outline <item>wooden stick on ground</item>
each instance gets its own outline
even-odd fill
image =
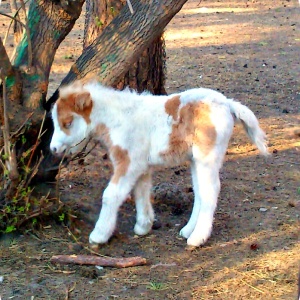
[[[50,260],[53,263],[59,263],[66,264],[70,263],[84,265],[97,265],[105,267],[110,267],[123,268],[135,266],[139,266],[147,264],[147,260],[145,258],[139,257],[120,258],[104,257],[100,257],[92,255],[57,255],[52,257]]]

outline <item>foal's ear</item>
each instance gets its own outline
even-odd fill
[[[92,107],[92,99],[90,94],[88,91],[84,91],[79,93],[74,94],[74,97],[75,111],[82,111],[84,110]]]

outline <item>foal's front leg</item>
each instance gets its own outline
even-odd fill
[[[134,232],[138,235],[144,235],[148,233],[152,228],[153,223],[154,219],[154,212],[152,206],[150,197],[151,195],[152,179],[152,175],[150,170],[148,172],[140,176],[140,178],[138,179],[134,188],[134,195],[136,206],[136,223],[134,228]]]
[[[127,198],[138,177],[137,171],[134,176],[132,172],[131,172],[122,177],[121,177],[117,183],[113,181],[114,176],[103,193],[102,206],[98,221],[97,222],[94,229],[90,235],[89,242],[93,244],[97,244],[106,243],[112,235],[115,229],[117,220],[118,211],[120,207]]]

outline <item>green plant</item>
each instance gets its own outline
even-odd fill
[[[5,233],[10,233],[16,230],[16,227],[13,225],[9,225],[11,226],[7,226],[4,232]]]
[[[260,47],[261,46],[265,46],[268,45],[268,42],[261,41],[262,42],[259,42]]]
[[[65,219],[65,213],[64,212],[58,216],[60,222],[63,222]]]
[[[73,58],[73,54],[65,54],[64,57],[64,59],[72,59]]]
[[[114,7],[110,7],[110,10],[113,16],[114,16],[115,12],[115,8]]]
[[[96,26],[101,27],[104,25],[100,19],[98,18],[100,17],[95,17],[95,20]]]
[[[33,176],[39,165],[39,162],[32,166],[32,156],[39,142],[39,136],[36,144],[16,157],[17,176],[14,188],[7,197],[7,192],[12,183],[11,174],[11,169],[9,164],[11,160],[11,152],[13,154],[16,141],[8,140],[6,149],[0,149],[0,164],[2,168],[2,180],[0,180],[0,233],[8,234],[19,229],[25,224],[33,227],[37,226],[43,217],[47,217],[50,215],[56,215],[60,221],[64,221],[66,219],[66,215],[62,209],[64,205],[56,198],[49,198],[50,191],[47,195],[41,197],[34,194],[34,190],[30,185]],[[26,129],[23,127],[23,132],[19,136],[19,140],[23,145],[27,142],[26,135]]]
[[[160,291],[165,290],[169,288],[166,284],[158,282],[155,282],[151,281],[146,287],[146,288],[151,290]]]

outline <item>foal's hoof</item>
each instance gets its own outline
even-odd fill
[[[89,248],[93,250],[98,250],[99,248],[99,244],[91,242],[90,240],[89,242]]]
[[[208,233],[204,235],[198,234],[195,232],[193,232],[187,240],[187,245],[190,246],[198,247],[205,244],[208,239],[210,235]]]
[[[188,239],[190,236],[193,230],[193,228],[188,228],[190,227],[186,225],[186,226],[181,229],[179,233],[179,235],[185,238],[186,239]]]
[[[95,245],[107,243],[109,236],[107,238],[107,236],[102,234],[101,231],[96,228],[91,232],[91,233],[89,237],[89,242],[91,245]]]
[[[138,236],[143,236],[147,234],[151,231],[152,225],[152,223],[150,223],[145,226],[140,226],[139,224],[135,224],[134,230],[135,234],[140,235]]]

